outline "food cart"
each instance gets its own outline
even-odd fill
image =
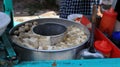
[[[77,60],[79,59],[75,60],[77,59],[71,60],[47,60],[31,61],[19,61],[19,58],[16,53],[14,49],[14,47],[12,47],[12,44],[9,38],[9,34],[8,34],[10,29],[12,28],[15,22],[13,20],[14,14],[13,16],[13,11],[12,0],[3,0],[3,7],[4,11],[8,16],[9,14],[10,19],[11,19],[10,23],[7,28],[5,32],[4,32],[0,38],[1,42],[0,40],[0,67],[33,67],[31,66],[37,67],[41,67],[39,66],[46,67],[90,67],[88,66],[95,67],[120,67],[120,63],[119,65],[120,59],[120,49],[118,48],[98,29],[95,30],[95,39],[100,40],[101,40],[101,39],[106,41],[108,42],[110,46],[112,46],[111,58],[97,59],[83,59]],[[83,24],[85,22],[86,25],[88,25],[86,24],[91,22],[84,16],[83,15],[82,20]]]

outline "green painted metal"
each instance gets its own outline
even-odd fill
[[[9,11],[13,10],[13,5],[12,0],[3,0],[3,4],[5,5],[4,9],[5,7],[5,11]]]
[[[4,12],[10,16],[11,20],[10,24],[8,25],[8,29],[11,29],[14,25],[13,26],[14,22],[13,17],[14,17],[13,12],[13,5],[12,0],[3,0],[3,6]]]
[[[12,44],[9,39],[8,34],[9,30],[13,27],[13,11],[12,0],[3,0],[3,6],[4,12],[10,16],[11,20],[11,21],[7,28],[6,33],[5,31],[1,37],[0,36],[0,41],[1,41],[0,45],[2,45],[4,46],[1,46],[1,50],[2,48],[5,49],[0,51],[0,53],[3,53],[1,54],[0,54],[1,58],[0,56],[0,62],[3,62],[7,65],[11,65],[19,63],[18,62],[15,51],[14,50],[12,46]]]
[[[10,57],[6,57],[9,55],[6,53],[9,53],[5,51],[7,51],[3,42],[2,41],[2,37],[0,37],[0,67],[11,67],[15,64],[17,64],[15,63],[19,61],[17,60],[12,60],[8,58]]]
[[[7,34],[9,30],[7,29],[6,33],[5,31],[3,35],[2,34],[2,39],[8,54],[9,58],[16,57],[16,54],[12,47],[9,39],[8,38]],[[10,25],[9,23],[8,29],[9,27],[12,28],[13,26],[13,11],[12,0],[3,0],[3,4],[4,12],[10,16],[11,20]]]
[[[7,53],[7,58],[8,60],[14,62],[12,63],[17,64],[18,63],[17,56],[12,46],[12,43],[10,41],[8,36],[6,35],[8,35],[7,32],[4,32],[2,36],[2,40],[4,44],[5,49]]]
[[[1,38],[0,40],[0,66],[6,65],[6,61],[4,59],[6,55],[5,51],[4,50],[4,46],[2,42],[1,43]]]
[[[24,62],[22,62],[19,64],[12,67],[120,67],[120,58],[114,58],[112,59],[96,59],[82,60],[59,60],[53,61],[55,60],[47,61],[32,61],[34,62],[30,61],[32,62],[26,62],[28,61]]]

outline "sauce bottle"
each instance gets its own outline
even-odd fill
[[[116,13],[112,7],[110,9],[103,12],[103,16],[100,22],[99,28],[103,33],[107,33],[110,37],[111,36],[114,28],[117,16],[117,11]]]

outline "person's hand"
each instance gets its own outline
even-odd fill
[[[99,4],[97,11],[97,15],[101,17],[103,16],[101,9],[101,6]]]

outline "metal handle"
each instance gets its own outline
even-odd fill
[[[97,9],[96,11],[97,6],[95,5],[93,5],[92,16],[92,24],[91,37],[90,46],[89,51],[93,53],[95,53],[96,52],[94,46],[94,31],[95,27],[96,17]]]
[[[97,6],[95,5],[93,5],[92,16],[92,23],[95,23],[96,19],[96,18],[97,8],[96,10]]]

